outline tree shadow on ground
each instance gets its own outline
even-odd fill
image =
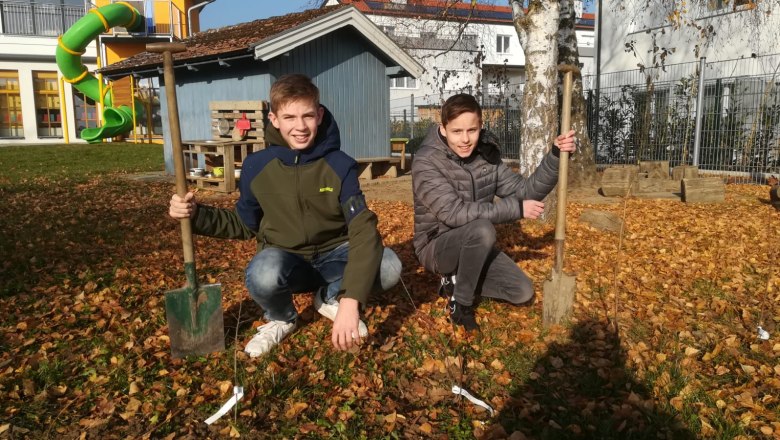
[[[511,393],[511,399],[496,418],[508,434],[520,430],[527,438],[548,439],[691,439],[696,438],[675,416],[660,409],[654,400],[652,392],[626,367],[626,354],[621,345],[620,338],[607,323],[589,320],[577,324],[571,329],[570,338],[564,343],[555,342],[548,345],[548,351],[535,362],[527,380]]]

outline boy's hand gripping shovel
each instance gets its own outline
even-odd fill
[[[543,287],[543,324],[547,326],[558,323],[571,312],[576,286],[576,278],[563,272],[563,260],[564,252],[567,193],[567,180],[569,153],[561,151],[557,190],[557,204],[555,238],[556,249],[555,256],[555,263],[550,280],[546,280]],[[561,125],[561,134],[567,134],[570,130],[571,101],[573,74],[577,69],[571,66],[558,66],[564,74]]]
[[[221,284],[198,285],[195,266],[191,224],[190,218],[180,220],[184,255],[184,265],[186,280],[185,287],[165,292],[165,302],[172,356],[177,359],[189,355],[202,355],[217,351],[224,350],[224,334],[223,313],[221,303]],[[164,76],[176,181],[176,192],[181,197],[185,197],[187,190],[184,169],[173,63],[173,53],[186,50],[184,43],[153,43],[146,46],[147,51],[163,54]]]

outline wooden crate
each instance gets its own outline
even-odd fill
[[[639,161],[639,171],[648,173],[648,178],[669,179],[670,175],[669,161]]]
[[[242,141],[249,141],[253,144],[252,152],[266,147],[265,137],[265,128],[269,122],[267,118],[269,106],[266,101],[211,101],[209,104],[209,109],[211,113],[213,139],[217,140],[232,141],[236,141],[232,134],[237,121],[244,116],[250,121],[250,129],[246,134]],[[220,121],[226,121],[227,130],[226,134],[221,134],[219,128],[221,123],[226,124]]]
[[[725,185],[720,177],[705,177],[701,178],[682,179],[682,189],[683,201],[687,203],[722,203],[725,199]]]
[[[685,178],[699,178],[699,173],[698,166],[681,165],[673,168],[672,173],[672,180],[681,180]]]
[[[622,166],[620,167],[611,167],[604,170],[601,180],[601,194],[607,197],[622,196],[627,195],[637,179],[638,167],[634,166]]]

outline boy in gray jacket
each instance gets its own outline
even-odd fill
[[[477,329],[473,306],[476,293],[518,305],[529,302],[534,296],[533,283],[511,258],[495,247],[496,235],[494,224],[512,222],[522,218],[535,219],[545,210],[541,200],[556,186],[560,151],[575,152],[574,131],[557,137],[551,152],[546,155],[533,174],[526,179],[511,170],[502,162],[496,139],[482,128],[482,110],[473,95],[459,94],[449,98],[441,109],[441,124],[430,129],[412,165],[414,208],[414,246],[417,257],[427,270],[443,275],[440,292],[448,297],[450,320],[469,331]]]

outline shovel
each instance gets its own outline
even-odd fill
[[[224,351],[224,328],[221,301],[221,284],[198,285],[195,265],[191,223],[189,218],[180,219],[183,248],[186,285],[179,289],[165,292],[165,303],[172,356],[177,359],[189,355],[203,355],[216,351]],[[163,54],[164,76],[174,163],[177,194],[183,198],[188,191],[185,178],[173,63],[173,53],[187,50],[183,43],[149,43],[145,48],[150,52]]]
[[[565,274],[563,270],[564,244],[565,240],[567,181],[569,153],[561,151],[557,188],[557,204],[555,238],[555,263],[550,280],[546,280],[543,287],[543,325],[548,326],[558,323],[571,312],[576,285],[575,277]],[[570,128],[572,82],[573,73],[578,68],[570,66],[559,66],[559,70],[564,73],[561,126],[561,134],[569,133]]]

